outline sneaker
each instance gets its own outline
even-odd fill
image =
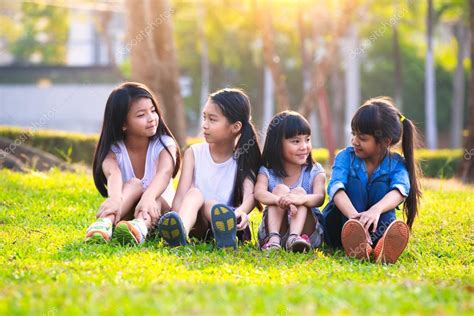
[[[406,223],[400,220],[396,220],[390,224],[382,237],[378,242],[374,250],[375,260],[378,263],[387,263],[391,264],[395,263],[406,247],[409,239],[409,229]]]
[[[120,221],[116,226],[114,234],[114,239],[116,239],[120,244],[125,245],[127,244],[132,245],[136,245],[143,244],[146,238],[148,231],[146,226],[143,221],[138,219],[135,219],[130,221]]]
[[[344,249],[347,256],[358,259],[363,260],[370,260],[370,255],[372,252],[372,248],[367,241],[368,237],[367,233],[360,222],[356,220],[352,219],[347,221],[344,225],[342,229],[341,236],[341,241]]]
[[[221,204],[217,204],[212,207],[211,212],[211,226],[216,242],[218,248],[230,248],[237,249],[237,238],[236,217],[234,211],[230,208],[225,205]]]
[[[112,234],[112,221],[107,218],[100,218],[88,227],[86,234],[85,241],[89,243],[106,243],[110,241]]]
[[[286,249],[293,252],[307,252],[311,250],[311,244],[309,239],[307,235],[290,234],[286,242]]]
[[[170,246],[174,247],[183,245],[183,246],[187,244],[186,232],[179,214],[174,211],[172,211],[163,215],[160,219],[157,225],[157,229],[158,233]]]

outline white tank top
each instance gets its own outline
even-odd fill
[[[144,175],[142,179],[140,179],[144,189],[148,188],[153,179],[156,174],[159,167],[158,164],[159,155],[164,148],[158,137],[149,143],[146,156]],[[137,178],[134,173],[130,158],[126,147],[123,141],[119,141],[111,146],[111,150],[115,153],[118,164],[122,175],[122,179],[124,183],[133,178]],[[170,206],[175,194],[171,178],[167,187],[161,196],[162,196]],[[176,146],[174,141],[169,135],[164,135],[159,137],[166,146]]]
[[[214,200],[220,203],[231,205],[232,203],[232,194],[234,190],[234,185],[237,168],[237,162],[232,156],[226,161],[222,163],[216,163],[212,158],[208,143],[204,142],[204,143],[195,144],[191,146],[194,156],[195,163],[194,170],[194,186],[200,190],[204,196],[204,200]]]

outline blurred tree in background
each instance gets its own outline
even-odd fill
[[[325,146],[333,133],[335,147],[344,147],[349,140],[348,122],[354,110],[367,98],[380,95],[391,96],[407,117],[415,121],[423,133],[427,125],[425,87],[426,69],[428,0],[369,0],[343,1],[301,0],[248,0],[238,1],[222,0],[188,1],[183,0],[163,1],[158,0],[134,1],[123,0],[94,2],[77,0],[68,2],[49,1],[47,6],[30,1],[24,2],[2,1],[0,5],[1,43],[11,51],[16,62],[38,62],[42,64],[65,64],[64,52],[68,26],[68,5],[87,4],[87,10],[94,10],[94,6],[102,5],[96,30],[105,40],[113,35],[114,29],[107,31],[107,25],[112,20],[106,6],[114,6],[113,11],[120,7],[128,37],[124,41],[127,59],[119,65],[126,78],[142,81],[150,85],[175,121],[174,133],[182,133],[178,138],[198,134],[200,113],[209,92],[229,86],[235,86],[245,89],[251,97],[254,119],[261,130],[267,126],[269,114],[284,108],[299,110],[310,119],[318,146]],[[432,35],[436,114],[435,128],[438,133],[437,142],[441,147],[461,147],[463,130],[467,128],[467,81],[469,70],[469,11],[468,0],[437,1],[433,2]],[[158,19],[162,5],[173,11],[168,20],[147,29],[148,23]],[[190,93],[182,96],[177,83],[180,77],[190,79]],[[347,15],[342,8],[352,5]],[[109,57],[110,63],[121,62]],[[2,14],[14,10],[16,14]],[[111,57],[112,45],[108,44]]]
[[[21,5],[21,30],[18,37],[9,47],[10,50],[14,57],[14,62],[18,64],[29,64],[33,63],[52,64],[61,64],[65,63],[66,57],[66,47],[68,36],[68,10],[64,8],[60,8],[43,4],[24,2]]]

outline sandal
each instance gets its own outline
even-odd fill
[[[261,248],[261,250],[265,251],[270,250],[274,250],[281,249],[281,237],[279,233],[275,232],[270,232],[272,233],[269,233],[267,241]],[[272,241],[274,242],[270,242],[270,239],[273,237],[278,237],[280,241],[278,242]]]
[[[311,246],[310,241],[307,235],[301,235],[301,236],[295,233],[293,233],[289,235],[289,236],[286,243],[286,249],[290,251],[297,252],[307,252],[311,250]]]

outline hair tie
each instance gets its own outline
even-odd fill
[[[404,115],[400,114],[400,122],[403,123],[405,121],[406,117]]]

